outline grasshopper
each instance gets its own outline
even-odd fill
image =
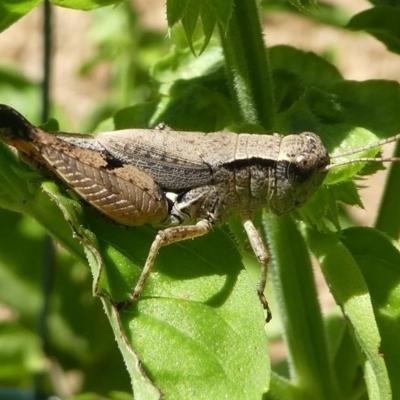
[[[34,126],[15,110],[5,105],[0,105],[0,139],[17,149],[24,159],[49,170],[72,189],[88,203],[110,218],[123,225],[136,226],[148,223],[160,228],[151,246],[141,275],[129,298],[116,306],[121,310],[130,306],[140,296],[160,248],[172,243],[204,235],[216,224],[222,223],[233,213],[240,214],[243,225],[255,254],[261,266],[260,278],[256,290],[269,322],[272,316],[264,291],[266,286],[269,257],[266,247],[252,220],[252,213],[265,206],[278,215],[286,214],[306,203],[320,186],[331,168],[359,161],[394,161],[394,159],[368,158],[331,163],[335,159],[360,152],[399,139],[400,135],[341,154],[330,156],[319,137],[311,131],[287,136],[277,135],[236,134],[227,132],[182,132],[174,131],[162,124],[155,129],[131,129],[99,133],[95,135],[69,134],[62,133],[50,134]]]

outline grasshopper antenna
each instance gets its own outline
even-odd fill
[[[352,164],[359,162],[400,162],[400,157],[363,157],[361,158],[353,159],[336,162],[325,167],[324,168],[325,171],[341,166],[345,165]],[[400,139],[400,134],[398,134],[393,136],[386,139],[381,140],[369,145],[362,146],[358,148],[341,153],[334,155],[330,156],[331,160],[341,158],[350,155],[356,154],[373,148],[397,141]]]

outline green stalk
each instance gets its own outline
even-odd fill
[[[329,357],[327,342],[313,276],[310,258],[304,241],[296,226],[290,217],[276,218],[269,214],[264,214],[263,225],[273,263],[271,274],[284,329],[284,334],[289,353],[289,360],[291,368],[292,385],[270,384],[278,393],[270,393],[266,396],[284,397],[293,390],[293,398],[303,392],[304,398],[323,399],[338,399],[339,391]],[[262,34],[256,3],[252,0],[235,0],[234,11],[227,33],[220,27],[228,79],[238,111],[244,123],[260,124],[267,130],[272,130],[274,125],[274,107],[272,75]]]
[[[311,264],[306,245],[296,226],[290,217],[277,218],[265,213],[263,221],[266,236],[274,267],[271,274],[280,309],[290,361],[293,386],[271,385],[278,389],[283,387],[282,398],[293,389],[299,394],[299,390],[308,398],[338,399],[339,390],[332,371],[325,333],[314,281]],[[262,125],[266,130],[272,130],[274,123],[274,110],[273,88],[270,65],[267,56],[256,5],[253,0],[235,0],[234,11],[227,33],[220,28],[228,78],[232,93],[243,122]]]
[[[220,32],[224,55],[228,80],[237,109],[244,123],[262,125],[265,130],[269,131],[273,130],[275,111],[272,76],[271,69],[267,54],[256,4],[255,0],[235,0],[232,18],[227,33],[220,25]]]
[[[41,101],[42,105],[41,120],[42,123],[46,122],[49,118],[50,106],[50,88],[52,67],[51,63],[52,59],[52,12],[51,5],[49,0],[45,0],[43,3],[43,70],[42,93],[42,97]]]
[[[303,392],[303,398],[314,399],[336,399],[340,398],[338,385],[333,374],[332,361],[329,356],[327,340],[315,285],[311,262],[306,244],[296,225],[290,216],[278,217],[266,212],[263,215],[263,229],[268,245],[271,259],[269,279],[272,284],[284,330],[284,337],[287,348],[292,383]],[[270,385],[279,389],[280,385]]]
[[[43,349],[46,354],[51,355],[48,319],[50,307],[50,300],[53,287],[55,272],[55,250],[53,242],[50,237],[46,235],[43,242],[43,257],[41,269],[41,288],[43,301],[39,316],[37,323],[37,333],[41,340]],[[52,8],[49,0],[44,0],[43,5],[43,70],[42,93],[42,109],[41,122],[44,123],[48,120],[50,108],[50,89],[52,66],[52,56],[51,52],[52,48]],[[38,372],[33,375],[33,391],[37,397],[40,394],[46,393],[45,384],[45,372]]]

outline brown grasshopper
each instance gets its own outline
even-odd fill
[[[135,226],[147,223],[161,228],[153,241],[141,275],[129,298],[118,305],[120,309],[128,307],[140,296],[160,248],[169,244],[203,235],[210,231],[214,225],[222,222],[233,213],[240,214],[243,225],[255,254],[261,266],[261,273],[257,288],[257,294],[267,314],[267,323],[271,318],[271,312],[264,294],[269,258],[265,245],[252,220],[252,214],[256,210],[266,206],[277,215],[288,213],[306,203],[320,186],[331,168],[357,161],[392,161],[393,159],[363,158],[331,164],[331,160],[366,150],[399,139],[400,135],[338,155],[330,156],[318,136],[310,132],[287,136],[273,135],[236,134],[227,132],[176,132],[161,124],[157,129],[131,129],[99,133],[95,135],[67,134],[62,133],[50,134],[34,126],[15,110],[5,105],[0,105],[0,139],[16,148],[30,162],[37,163],[51,171],[85,200],[104,214],[121,224]]]

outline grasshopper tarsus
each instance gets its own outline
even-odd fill
[[[133,303],[134,302],[129,299],[121,302],[115,303],[114,304],[114,305],[119,313],[120,313],[130,307]]]
[[[264,292],[257,289],[257,294],[261,303],[263,307],[266,312],[266,316],[265,320],[267,324],[268,323],[271,321],[272,317],[272,313],[270,309],[269,304],[264,294]]]

